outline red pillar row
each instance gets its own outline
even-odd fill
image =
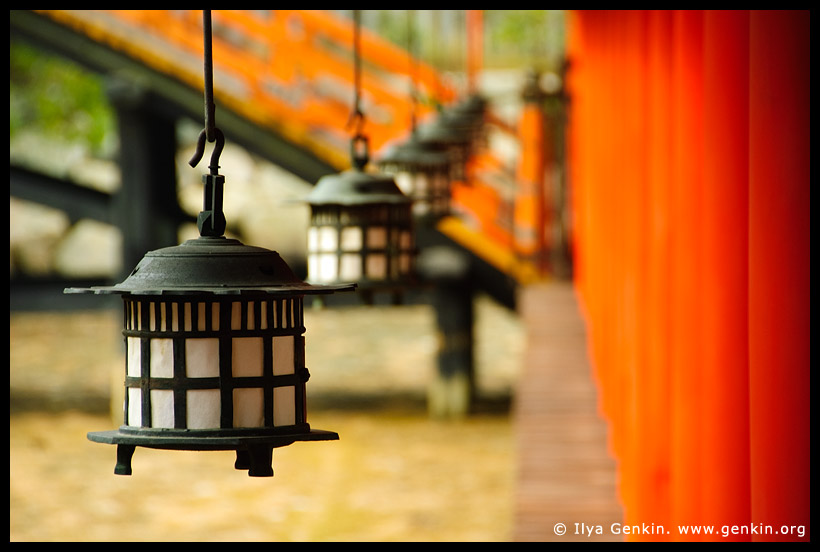
[[[809,379],[809,191],[809,21],[807,12],[687,11],[574,11],[571,22],[569,91],[571,95],[569,150],[575,232],[576,284],[588,324],[593,375],[599,386],[601,411],[609,423],[611,449],[618,462],[625,522],[665,528],[662,532],[630,536],[635,539],[732,540],[799,539],[799,533],[783,531],[785,525],[803,526],[803,538],[808,537]],[[712,526],[712,537],[695,537],[677,532],[680,525]],[[772,534],[757,536],[763,525],[773,525]]]

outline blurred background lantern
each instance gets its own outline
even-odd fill
[[[366,302],[371,302],[374,293],[384,291],[392,293],[397,300],[403,289],[412,283],[414,266],[415,244],[411,199],[403,194],[391,176],[366,170],[370,159],[368,138],[363,134],[364,115],[360,107],[360,10],[354,10],[354,62],[355,98],[351,121],[356,127],[351,143],[352,167],[344,172],[322,177],[307,198],[311,211],[308,233],[308,281],[320,284],[336,284],[356,280]]]

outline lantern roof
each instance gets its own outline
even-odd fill
[[[88,288],[66,288],[65,293],[172,295],[177,294],[208,294],[223,295],[257,293],[272,294],[322,294],[355,289],[356,284],[321,285],[311,285],[298,278],[277,252],[263,248],[245,245],[235,239],[202,236],[175,246],[149,251],[125,280],[113,286],[100,286]]]
[[[409,140],[400,144],[397,144],[387,149],[378,162],[384,164],[392,163],[402,165],[411,165],[423,167],[434,167],[446,165],[450,163],[450,156],[435,141],[423,140],[414,132]]]
[[[320,179],[305,200],[312,205],[359,205],[381,203],[409,203],[413,201],[401,191],[391,176],[383,174],[367,172],[357,167],[355,167],[337,174],[326,175]]]

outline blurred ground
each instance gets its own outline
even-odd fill
[[[121,422],[109,415],[110,395],[120,393],[122,382],[121,322],[119,312],[43,313],[10,313],[10,541],[508,541],[512,538],[515,472],[515,442],[509,409],[525,341],[519,318],[483,297],[476,299],[477,382],[480,395],[476,414],[462,421],[435,421],[426,414],[426,392],[435,364],[436,337],[432,310],[426,306],[333,308],[306,311],[306,359],[312,375],[307,388],[310,426],[340,433],[340,441],[296,444],[274,451],[274,478],[253,478],[233,469],[233,452],[175,452],[138,448],[133,459],[133,476],[114,476],[115,447],[89,442],[85,433],[115,428]]]

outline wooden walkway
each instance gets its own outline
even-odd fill
[[[597,390],[594,384],[587,355],[586,330],[571,283],[553,282],[525,287],[519,296],[521,315],[528,332],[524,364],[516,393],[514,411],[518,458],[513,541],[620,541],[624,537],[611,531],[612,523],[622,523],[622,509],[616,497],[616,465],[607,450],[606,424],[597,412]],[[565,534],[558,534],[557,523],[567,528]]]

